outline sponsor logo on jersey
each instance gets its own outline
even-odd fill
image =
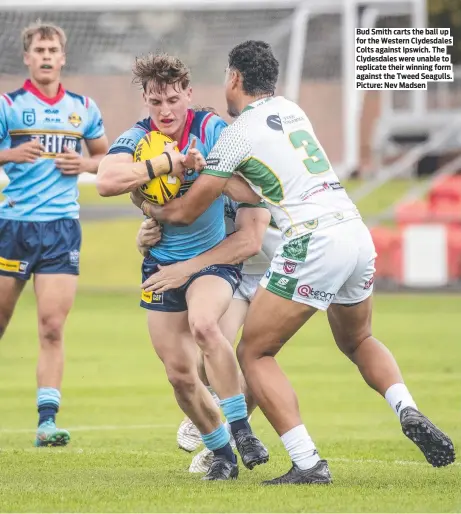
[[[54,115],[59,113],[59,110],[58,109],[54,109],[48,108],[44,110],[45,114],[50,114]]]
[[[78,114],[74,112],[75,113],[71,113],[68,118],[69,123],[76,128],[77,128],[81,125],[82,121],[82,118]]]
[[[283,265],[283,269],[284,273],[288,274],[292,274],[296,271],[297,263],[290,261],[285,261]]]
[[[24,274],[29,264],[27,261],[23,261],[6,259],[0,256],[0,270],[7,272]]]
[[[275,114],[276,115],[269,115],[266,120],[266,122],[269,128],[276,131],[282,131],[283,133],[283,127],[282,122],[279,115]]]
[[[218,166],[220,162],[221,159],[219,158],[211,158],[206,160],[206,165],[209,166]]]
[[[43,157],[51,157],[63,152],[64,146],[71,150],[76,151],[79,138],[75,136],[56,133],[47,133],[43,134],[39,134],[37,137],[39,141],[45,148]]]
[[[298,116],[294,114],[290,114],[292,115],[284,116],[283,119],[283,123],[286,124],[291,124],[295,123],[307,121],[305,120],[307,119],[301,116]]]
[[[301,201],[305,201],[313,196],[326,191],[337,190],[343,189],[343,186],[338,182],[334,182],[330,183],[324,182],[324,183],[316,185],[300,194]]]
[[[314,299],[319,300],[326,303],[331,301],[334,298],[335,294],[313,289],[310,285],[305,285],[303,284],[298,287],[297,291],[300,296]]]
[[[27,126],[32,126],[35,124],[36,120],[36,116],[35,109],[28,109],[23,111],[23,124]]]

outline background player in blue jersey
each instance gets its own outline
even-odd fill
[[[231,302],[233,293],[240,282],[240,270],[234,265],[212,265],[195,274],[183,287],[160,294],[143,291],[141,305],[148,310],[148,326],[153,346],[163,362],[180,408],[190,417],[201,432],[205,445],[214,452],[214,460],[205,478],[209,480],[224,480],[237,477],[238,471],[235,455],[229,443],[229,434],[220,418],[219,412],[209,392],[200,380],[197,371],[197,343],[203,352],[209,380],[221,399],[221,407],[231,426],[237,447],[244,463],[249,469],[268,460],[267,450],[252,433],[248,420],[246,403],[239,384],[238,368],[233,351],[219,328],[219,321]],[[135,61],[134,76],[142,86],[150,117],[138,123],[119,137],[112,146],[107,157],[100,163],[97,181],[98,190],[104,196],[121,194],[136,190],[150,179],[146,163],[133,164],[133,155],[137,144],[143,136],[153,130],[159,130],[174,139],[182,152],[187,152],[194,139],[198,150],[206,156],[227,124],[214,113],[189,109],[191,99],[190,72],[179,59],[166,55],[152,55]],[[162,238],[143,261],[143,281],[159,270],[158,266],[186,260],[206,251],[220,243],[225,237],[223,196],[215,200],[207,211],[188,227],[169,224],[163,225]],[[154,171],[159,173],[168,161],[164,155],[151,160]],[[198,175],[194,173],[186,177],[180,194],[184,195]],[[177,165],[179,153],[173,151],[169,154]]]
[[[29,70],[30,77],[19,90],[0,96],[0,161],[10,181],[3,191],[5,198],[0,204],[0,339],[4,333],[26,281],[34,274],[34,287],[37,304],[40,347],[37,370],[37,400],[39,419],[36,441],[37,446],[60,446],[68,443],[71,437],[66,430],[56,429],[55,418],[60,404],[64,357],[63,350],[63,332],[65,321],[73,303],[76,291],[81,241],[81,231],[78,219],[79,213],[77,179],[81,172],[96,173],[98,165],[108,147],[100,112],[92,99],[66,91],[60,83],[61,70],[65,63],[65,50],[66,38],[62,29],[53,25],[36,23],[23,31],[24,61]],[[82,143],[84,139],[91,157],[82,157]]]

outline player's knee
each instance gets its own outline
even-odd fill
[[[177,394],[178,394],[182,397],[186,397],[191,395],[194,391],[197,385],[197,380],[193,373],[188,370],[180,369],[176,368],[167,369],[168,380]]]
[[[6,331],[6,329],[11,318],[11,315],[9,316],[0,315],[0,338],[1,340]]]
[[[216,320],[211,320],[204,316],[190,318],[189,322],[192,335],[197,343],[205,354],[211,351],[216,347],[216,343],[219,339],[220,331],[218,323]]]
[[[372,337],[371,331],[364,331],[363,333],[345,337],[339,337],[336,339],[336,343],[341,352],[346,355],[349,359],[353,361],[355,353],[360,346],[369,338]]]
[[[51,345],[56,346],[62,344],[63,332],[63,323],[62,319],[52,316],[45,316],[40,318],[39,325],[39,331],[41,335],[41,343],[47,345]]]

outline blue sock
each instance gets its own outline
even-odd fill
[[[58,413],[60,402],[61,396],[60,391],[54,388],[48,387],[43,387],[38,389],[37,394],[37,404],[39,415],[39,420],[38,424],[39,426],[46,421],[51,420],[55,422],[57,411]]]
[[[202,439],[205,445],[209,450],[213,451],[214,455],[222,455],[232,462],[236,463],[236,457],[229,442],[230,438],[229,434],[223,423],[218,428],[209,434],[202,434]]]
[[[248,422],[247,407],[243,393],[233,397],[222,400],[220,402],[223,412],[230,425],[233,436],[240,430],[245,429],[251,432],[251,428]]]

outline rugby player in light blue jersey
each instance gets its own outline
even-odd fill
[[[65,63],[65,51],[66,37],[62,29],[53,25],[38,22],[23,30],[24,62],[29,70],[30,77],[19,90],[0,96],[0,162],[10,182],[3,191],[4,199],[0,204],[0,339],[4,333],[26,281],[34,274],[34,288],[38,310],[39,352],[37,371],[37,402],[39,419],[35,446],[64,446],[70,441],[69,431],[56,428],[55,422],[60,403],[64,359],[63,336],[65,321],[73,303],[76,292],[81,240],[77,183],[78,175],[83,172],[96,173],[99,162],[107,151],[108,145],[100,112],[93,100],[65,90],[60,82],[61,70]],[[91,157],[82,157],[82,143],[84,139]]]
[[[250,468],[268,461],[268,451],[253,434],[248,422],[247,407],[239,382],[238,366],[233,351],[219,327],[219,321],[230,305],[233,295],[242,277],[236,264],[208,266],[192,276],[182,287],[161,294],[142,292],[141,306],[148,310],[148,325],[153,347],[163,362],[180,407],[199,429],[205,444],[215,455],[205,480],[224,480],[236,478],[238,474],[236,457],[229,443],[230,438],[211,395],[199,378],[197,370],[197,344],[203,352],[209,381],[221,400],[220,404],[231,427],[238,450],[246,467]],[[100,163],[96,185],[101,195],[110,196],[135,191],[155,175],[187,168],[189,162],[196,162],[191,156],[193,146],[206,156],[227,124],[213,112],[189,110],[191,98],[190,75],[186,66],[177,58],[162,54],[137,59],[134,68],[135,79],[142,87],[150,116],[121,135],[112,146],[107,157]],[[162,266],[190,259],[216,246],[225,239],[224,210],[223,196],[218,195],[207,211],[189,226],[177,226],[173,223],[163,225],[162,238],[150,251],[142,264],[143,282]],[[167,145],[165,154],[144,163],[133,163],[133,155],[138,142],[152,130],[160,130],[176,142],[172,145]],[[185,195],[198,174],[186,175],[179,195]],[[176,143],[185,156],[172,150]]]

